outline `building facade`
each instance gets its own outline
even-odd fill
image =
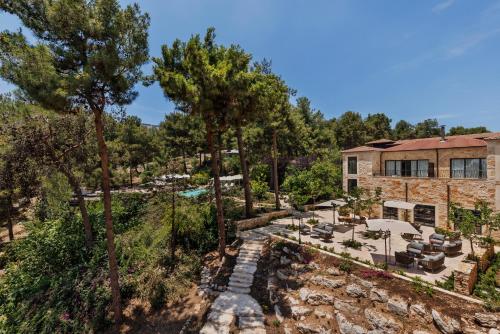
[[[357,186],[372,191],[379,187],[382,191],[382,201],[397,200],[417,204],[409,216],[407,211],[381,207],[376,208],[375,213],[378,217],[407,219],[430,226],[455,228],[448,218],[449,203],[456,203],[467,209],[474,210],[474,204],[479,200],[487,201],[492,209],[500,212],[500,132],[472,135],[440,137],[398,141],[380,140],[367,143],[366,145],[343,151],[343,185],[345,192]]]

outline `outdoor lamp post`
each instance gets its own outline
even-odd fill
[[[302,217],[299,217],[299,229],[298,227],[299,236],[298,240],[299,242],[299,246],[301,243],[301,231],[302,221]]]
[[[335,222],[336,218],[335,220],[336,210],[336,205],[332,200],[333,215],[333,225],[335,225],[336,221]]]

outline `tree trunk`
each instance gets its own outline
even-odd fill
[[[171,240],[171,253],[172,261],[175,262],[175,255],[177,240],[177,228],[175,220],[176,209],[175,194],[175,179],[172,183],[172,219]]]
[[[104,126],[102,116],[102,110],[96,110],[93,111],[96,130],[96,134],[98,145],[98,149],[101,162],[102,174],[102,186],[104,201],[104,209],[106,229],[107,248],[109,265],[109,269],[110,283],[112,295],[112,307],[114,314],[115,325],[121,324],[122,316],[121,301],[119,283],[119,278],[117,261],[115,252],[114,235],[112,217],[112,212],[110,186],[109,161],[108,152],[104,137]]]
[[[223,165],[222,146],[222,135],[221,131],[218,131],[217,140],[218,147],[217,151],[218,155],[218,161],[219,175],[223,174]]]
[[[12,194],[10,191],[9,194],[7,198],[7,226],[8,230],[9,240],[12,241],[14,240],[14,236],[12,218]]]
[[[130,165],[129,170],[130,187],[132,188],[133,186],[133,177],[132,168]]]
[[[219,258],[222,259],[225,254],[225,230],[223,213],[222,194],[219,171],[218,156],[216,148],[214,144],[214,136],[212,127],[211,120],[207,120],[206,123],[207,136],[207,140],[211,156],[211,166],[214,179],[215,198],[216,204],[217,214],[217,218],[219,246]]]
[[[186,158],[186,154],[184,149],[182,149],[183,166],[183,167],[185,175],[186,173],[187,175],[187,167]]]
[[[274,190],[275,196],[275,206],[276,210],[280,210],[279,188],[278,170],[277,137],[277,133],[276,129],[273,129],[272,140],[272,145],[273,175]]]
[[[245,217],[250,218],[253,214],[253,210],[252,195],[250,186],[250,182],[247,162],[246,159],[246,155],[244,149],[243,139],[241,126],[239,121],[236,129],[236,133],[239,155],[240,161],[243,178],[243,182],[245,199]]]
[[[202,165],[202,153],[200,150],[199,155],[199,167],[203,166]]]
[[[81,190],[80,185],[76,178],[71,172],[61,168],[61,171],[66,177],[77,197],[78,202],[84,228],[86,244],[87,248],[91,250],[93,243],[93,238],[92,229],[88,213],[83,195]]]
[[[475,255],[474,253],[473,242],[472,237],[470,237],[470,243],[471,251],[472,259],[476,260],[475,259]]]

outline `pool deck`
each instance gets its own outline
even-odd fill
[[[361,260],[365,261],[367,260],[373,263],[384,263],[385,259],[384,242],[382,238],[376,240],[367,238],[363,236],[363,232],[366,231],[366,225],[355,225],[355,239],[363,244],[360,250],[345,247],[341,242],[352,238],[352,227],[337,223],[336,228],[330,241],[326,242],[322,239],[308,235],[301,234],[301,242],[307,242],[329,248],[333,247],[336,253],[346,252],[350,253],[353,258],[357,257]],[[406,247],[409,242],[405,240],[399,235],[392,235],[390,239],[390,253],[389,250],[389,239],[387,243],[389,269],[394,270],[402,270],[409,276],[418,276],[427,281],[433,283],[437,280],[441,281],[446,279],[453,271],[470,251],[470,246],[468,240],[463,240],[463,246],[461,255],[450,257],[446,257],[444,267],[434,272],[425,271],[416,265],[408,268],[395,264],[394,251],[406,251]],[[252,230],[264,234],[277,235],[277,233],[287,237],[294,236],[298,241],[299,232],[290,230],[285,227],[292,224],[292,217],[274,220],[271,225],[266,226]],[[315,211],[316,218],[321,222],[331,223],[333,219],[332,210]],[[434,228],[425,226],[422,226],[423,233],[422,234],[423,240],[428,240],[430,234],[434,233]],[[298,219],[294,219],[294,224],[298,223]],[[313,212],[308,212],[311,216]],[[338,223],[338,216],[336,220]]]

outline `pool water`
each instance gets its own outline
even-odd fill
[[[208,191],[206,189],[198,188],[200,189],[196,189],[184,191],[179,193],[180,195],[184,197],[191,198],[197,197],[206,194]]]

